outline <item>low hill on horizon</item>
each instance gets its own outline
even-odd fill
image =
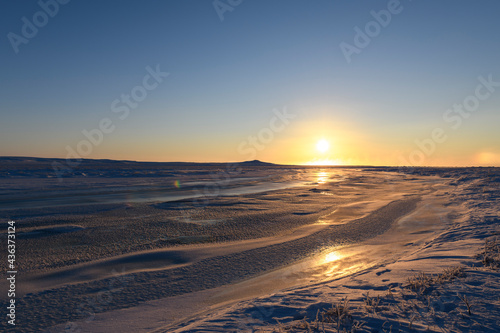
[[[18,156],[0,156],[0,162],[5,163],[17,164],[20,163],[32,164],[39,163],[43,164],[55,162],[70,164],[73,163],[78,163],[82,165],[90,163],[101,164],[110,163],[128,165],[132,164],[149,165],[165,165],[163,166],[172,165],[174,166],[179,165],[209,165],[238,164],[252,166],[267,165],[265,166],[280,165],[278,164],[256,160],[236,162],[195,162],[173,161],[168,162],[150,161],[119,160],[107,159],[92,159],[84,158],[77,160],[69,160],[62,158],[48,158],[40,157]]]
[[[125,160],[97,159],[90,159],[70,160],[58,158],[23,157],[13,156],[0,156],[0,178],[25,177],[49,178],[62,176],[63,177],[85,176],[96,177],[111,175],[124,177],[133,176],[165,176],[167,172],[177,168],[188,169],[197,169],[201,168],[214,169],[226,169],[230,165],[233,169],[237,166],[242,167],[278,167],[282,165],[257,160],[238,162],[149,162]]]

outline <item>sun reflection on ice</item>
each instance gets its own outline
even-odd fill
[[[314,273],[313,275],[316,279],[323,280],[337,279],[354,273],[372,266],[373,264],[366,260],[365,256],[360,256],[359,251],[351,251],[347,249],[337,249],[335,250],[330,250],[324,253],[317,259],[313,269]]]
[[[330,263],[338,260],[342,258],[337,252],[334,251],[327,254],[326,255],[324,261],[324,263]]]
[[[329,177],[329,173],[324,171],[321,171],[316,174],[316,182],[319,184],[325,184],[327,181]]]
[[[337,250],[333,251],[327,253],[323,256],[321,258],[318,262],[316,268],[316,277],[322,279],[335,277],[339,277],[348,273],[345,269],[344,264],[345,259],[348,259]]]

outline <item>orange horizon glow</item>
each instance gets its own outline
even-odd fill
[[[82,158],[125,160],[144,162],[162,162],[223,163],[236,163],[255,159],[265,162],[287,165],[322,166],[362,166],[469,167],[473,166],[484,167],[500,167],[500,148],[495,147],[479,148],[483,144],[479,141],[457,139],[457,143],[450,141],[436,146],[432,154],[424,154],[411,138],[406,140],[394,140],[386,133],[362,126],[351,121],[325,118],[321,120],[303,120],[291,123],[285,131],[275,134],[273,139],[255,151],[255,156],[239,154],[237,150],[239,143],[248,138],[247,133],[233,134],[232,140],[221,137],[209,144],[204,139],[194,135],[178,143],[169,141],[165,142],[157,136],[152,143],[145,139],[140,141],[105,140],[102,145],[94,147],[92,154]],[[67,158],[67,156],[60,156],[68,144],[63,142],[58,146],[46,147],[43,154],[36,145],[31,147],[38,151],[25,150],[24,154],[5,154],[5,156],[29,156]],[[74,147],[77,142],[69,145]],[[419,137],[421,141],[426,138]],[[128,149],[123,149],[124,144]],[[259,131],[253,131],[254,135]],[[416,161],[422,163],[411,163]]]
[[[431,163],[424,165],[416,165],[396,163],[381,163],[383,162],[372,163],[362,160],[356,161],[351,159],[347,162],[340,159],[332,160],[327,159],[323,160],[299,161],[281,161],[257,158],[260,161],[279,165],[300,166],[312,166],[323,167],[337,166],[341,167],[358,166],[364,166],[368,167],[372,166],[389,167],[442,167],[446,168],[461,167],[500,167],[500,156],[494,154],[495,160],[491,160],[489,152],[488,154],[488,161],[493,161],[484,163],[481,159],[474,159],[462,161],[455,160],[447,163],[440,160],[441,163]],[[187,163],[240,163],[248,160],[220,159],[166,159],[144,158],[122,157],[98,156],[92,156],[84,159],[96,159],[94,160],[105,159],[119,161],[148,162],[153,163],[174,163],[178,162]],[[19,155],[12,155],[2,155],[1,157],[21,157],[30,158],[65,159],[65,156],[56,156],[50,155],[46,156],[40,155],[29,155],[25,154]],[[478,154],[479,158],[485,155]]]

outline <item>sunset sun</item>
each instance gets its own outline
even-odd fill
[[[329,149],[329,142],[324,139],[322,139],[318,141],[316,145],[316,149],[321,153],[324,153],[328,151]]]

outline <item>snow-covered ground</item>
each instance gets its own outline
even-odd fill
[[[381,254],[377,245],[396,243],[393,237],[400,237],[408,233],[394,233],[408,225],[419,224],[421,229],[410,233],[429,233],[429,237],[408,245],[409,251],[399,249],[397,255],[390,251],[390,255],[380,259],[377,264],[342,278],[278,292],[266,296],[245,301],[195,317],[174,327],[166,328],[159,331],[180,332],[205,332],[230,331],[253,332],[397,332],[401,331],[460,332],[500,332],[500,221],[499,202],[500,178],[498,174],[490,174],[474,180],[463,177],[453,184],[457,186],[452,193],[444,192],[434,196],[433,200],[444,200],[443,206],[454,206],[450,214],[440,215],[432,206],[432,202],[423,203],[415,212],[400,219],[395,228],[379,237],[354,247],[364,247],[368,258],[375,250],[377,257]],[[344,251],[340,250],[331,258],[334,262],[344,260]],[[431,232],[438,222],[436,216],[442,223],[437,232]],[[356,252],[347,250],[347,259]]]
[[[392,332],[413,330],[446,331],[500,331],[498,245],[494,240],[499,231],[500,170],[492,168],[461,169],[331,168],[317,169],[296,169],[292,178],[303,183],[291,188],[211,197],[203,207],[190,207],[190,201],[128,203],[70,211],[65,207],[27,211],[24,216],[16,209],[20,245],[25,249],[19,253],[21,270],[18,299],[19,330],[25,332],[45,330],[52,332],[219,332],[326,331]],[[121,179],[107,182],[121,182],[121,190],[127,188]]]

